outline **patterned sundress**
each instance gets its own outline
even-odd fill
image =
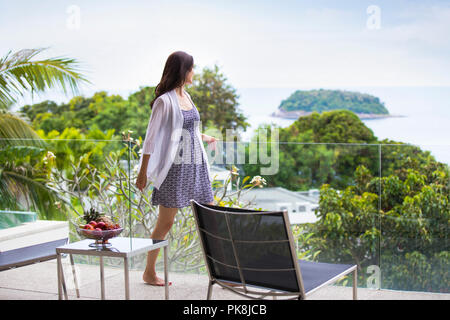
[[[191,142],[190,147],[191,159],[191,161],[174,161],[168,172],[166,177],[159,189],[153,188],[151,199],[152,205],[161,205],[172,208],[182,208],[190,205],[190,199],[194,199],[200,203],[209,203],[214,200],[213,191],[208,176],[207,159],[204,158],[201,148],[199,139],[195,136],[195,121],[199,121],[200,117],[197,109],[194,105],[190,110],[181,110],[184,118],[183,129],[189,130]],[[183,159],[183,153],[184,149],[180,143],[178,151],[179,157]],[[183,141],[183,137],[187,137],[187,135],[181,135],[180,142]],[[199,158],[194,161],[194,156]],[[201,158],[201,163],[197,160]]]

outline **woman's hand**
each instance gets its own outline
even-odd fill
[[[136,185],[138,189],[142,192],[145,187],[147,183],[147,173],[146,175],[147,170],[147,166],[150,158],[150,154],[143,154],[142,162],[138,175],[136,182]]]
[[[207,142],[209,150],[216,150],[216,146],[217,140],[215,137],[204,134],[202,134],[203,138],[203,141]]]
[[[138,175],[136,182],[136,185],[138,189],[139,189],[142,193],[147,183],[147,178],[146,173],[141,171]]]

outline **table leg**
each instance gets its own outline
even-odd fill
[[[164,246],[164,272],[165,290],[165,299],[167,300],[169,299],[169,295],[168,274],[168,266],[167,268],[168,260],[168,246]]]
[[[125,294],[125,298],[126,300],[130,300],[130,290],[129,277],[129,273],[128,258],[126,257],[124,257],[124,270]]]
[[[74,279],[75,288],[76,290],[77,298],[80,298],[80,294],[78,285],[78,281],[77,280],[75,268],[73,256],[74,255],[70,254],[70,260],[72,268],[72,271]]]
[[[103,256],[100,256],[100,271],[101,289],[101,299],[104,300],[105,300],[105,286],[104,275],[104,271]]]

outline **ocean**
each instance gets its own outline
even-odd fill
[[[392,140],[418,146],[423,150],[428,150],[440,162],[450,164],[450,87],[322,87],[326,89],[354,91],[370,94],[380,98],[391,115],[400,115],[405,116],[388,118],[363,120],[364,124],[372,130],[377,138],[381,140],[386,138]],[[285,127],[293,123],[295,119],[285,119],[271,116],[272,112],[276,111],[282,100],[286,98],[296,90],[307,90],[320,88],[237,88],[236,90],[239,95],[240,110],[248,117],[247,121],[252,125],[242,135],[243,141],[249,141],[255,129],[262,123],[273,123]]]

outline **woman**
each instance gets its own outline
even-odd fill
[[[143,145],[143,150],[139,165],[140,167],[136,183],[137,188],[143,192],[148,180],[154,180],[154,186],[151,198],[152,205],[159,205],[159,213],[155,228],[151,236],[152,239],[165,239],[173,224],[175,215],[179,209],[190,205],[189,199],[194,199],[201,203],[214,204],[214,199],[211,184],[210,167],[202,141],[205,141],[215,149],[216,138],[200,133],[199,129],[200,115],[190,96],[184,89],[185,84],[192,84],[193,74],[193,57],[182,51],[177,51],[168,56],[160,83],[155,87],[155,97],[150,104],[152,111]],[[155,267],[159,249],[148,252],[146,268],[143,275],[143,280],[150,285],[164,286],[164,280],[156,276]]]

